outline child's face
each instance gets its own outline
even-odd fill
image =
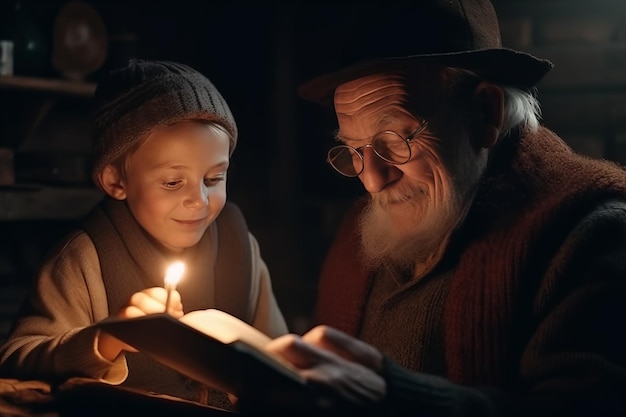
[[[198,123],[184,123],[157,130],[127,161],[125,177],[122,181],[126,199],[131,211],[141,226],[155,239],[169,250],[179,251],[198,243],[208,226],[213,222],[226,203],[226,182],[229,163],[229,140],[226,134]]]

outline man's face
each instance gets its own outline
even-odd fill
[[[391,73],[374,74],[340,85],[335,92],[335,106],[339,127],[338,137],[343,142],[356,148],[367,145],[374,135],[384,130],[391,130],[405,138],[427,120],[428,128],[411,143],[412,157],[406,164],[392,165],[379,158],[370,147],[363,148],[364,168],[359,178],[371,196],[371,202],[361,220],[361,231],[365,255],[375,265],[383,258],[392,258],[394,263],[405,264],[414,262],[416,257],[431,256],[433,251],[437,251],[463,216],[484,167],[486,154],[471,147],[472,139],[456,114],[449,108],[445,97],[441,93],[438,70],[424,71],[422,79],[412,85],[410,90],[403,75]],[[415,246],[419,244],[422,254],[415,254]]]

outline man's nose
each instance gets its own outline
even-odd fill
[[[376,193],[381,191],[390,183],[395,181],[401,177],[402,173],[396,166],[386,162],[377,155],[371,147],[362,148],[364,168],[359,177],[364,186],[369,193]]]

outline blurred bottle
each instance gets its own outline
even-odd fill
[[[13,41],[13,69],[14,75],[39,76],[45,75],[49,69],[49,62],[50,52],[49,41],[27,2],[20,0],[12,3],[11,9],[6,12],[0,27],[0,39]]]
[[[13,76],[13,40],[0,39],[0,76]]]

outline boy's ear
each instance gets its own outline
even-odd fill
[[[491,148],[496,144],[500,135],[502,129],[504,117],[504,91],[501,87],[485,81],[482,81],[476,88],[474,92],[474,101],[477,109],[482,115],[478,122],[477,131],[477,146],[484,148]]]
[[[126,193],[124,183],[119,172],[116,168],[111,165],[106,165],[98,175],[98,180],[102,189],[110,196],[115,199],[120,200],[124,200],[126,197]]]

